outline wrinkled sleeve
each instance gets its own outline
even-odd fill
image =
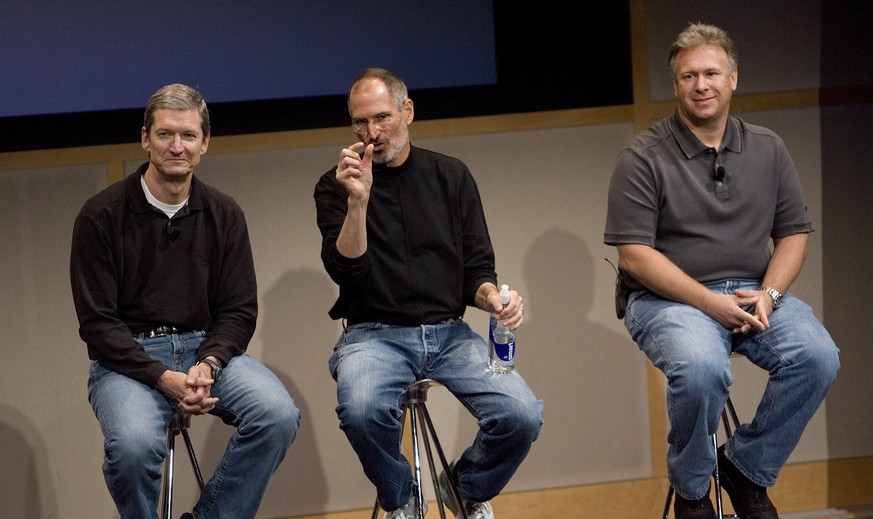
[[[659,210],[658,190],[655,177],[649,165],[641,156],[626,148],[618,155],[608,189],[607,214],[604,236],[604,243],[611,245],[630,243],[642,244],[654,247]]]
[[[462,218],[464,274],[464,289],[463,300],[465,305],[475,307],[475,296],[480,286],[488,281],[497,285],[497,277],[495,267],[495,256],[487,225],[483,206],[478,188],[468,169],[464,174],[465,182],[464,194],[462,205]]]
[[[117,265],[110,232],[92,215],[80,214],[75,220],[72,241],[70,267],[72,295],[79,323],[79,335],[88,346],[90,358],[99,362],[107,368],[154,387],[158,378],[167,369],[164,365],[148,356],[140,344],[135,341],[129,326],[118,317],[117,298],[118,288],[117,277],[123,266]]]
[[[806,233],[814,231],[813,226],[808,214],[805,200],[797,171],[788,151],[782,140],[778,138],[778,145],[776,151],[776,167],[779,177],[779,188],[771,237],[776,239],[800,233]]]
[[[243,211],[234,205],[226,233],[223,238],[224,248],[221,252],[221,264],[214,287],[210,287],[210,314],[212,318],[212,326],[205,340],[198,348],[198,360],[213,354],[225,364],[233,357],[244,353],[255,331],[258,310],[256,277],[247,224]]]

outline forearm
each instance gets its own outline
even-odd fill
[[[800,233],[775,240],[774,250],[761,285],[775,289],[783,294],[787,292],[799,274],[806,257],[808,249],[808,233]]]
[[[366,220],[367,202],[350,198],[348,204],[348,209],[339,234],[337,238],[336,247],[338,252],[343,256],[347,258],[356,258],[361,256],[367,251],[367,239]]]
[[[693,306],[702,310],[706,307],[712,293],[700,283],[688,275],[660,252],[648,246],[639,244],[622,244],[617,246],[619,257],[619,267],[639,282],[649,290],[664,298]]]

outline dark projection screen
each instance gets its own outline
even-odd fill
[[[395,1],[291,0],[171,2],[163,0],[141,3],[100,0],[73,2],[0,0],[0,152],[138,141],[143,108],[150,94],[167,83],[182,82],[200,89],[210,106],[214,136],[337,126],[349,123],[344,97],[351,80],[366,66],[388,67],[406,81],[415,102],[418,120],[628,103],[631,99],[628,5],[603,8],[585,23],[569,22],[569,13],[553,8],[533,13],[490,0]],[[608,35],[595,41],[592,31]],[[590,88],[608,80],[608,88]]]

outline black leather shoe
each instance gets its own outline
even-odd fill
[[[194,519],[193,515],[190,513],[185,513],[180,516],[180,519]]]
[[[708,493],[703,498],[695,500],[686,500],[677,493],[675,494],[674,511],[675,519],[715,519],[715,512],[711,500]]]
[[[722,486],[727,492],[736,513],[742,519],[778,519],[777,511],[767,494],[766,487],[760,486],[752,482],[735,467],[724,455],[724,444],[718,450],[718,464],[719,476]]]

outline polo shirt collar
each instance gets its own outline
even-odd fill
[[[667,123],[670,130],[680,148],[688,159],[709,150],[708,146],[704,145],[682,121],[677,110],[669,119]],[[740,123],[735,117],[728,117],[725,134],[723,140],[723,147],[731,151],[738,153],[742,151],[742,144],[740,128]]]

